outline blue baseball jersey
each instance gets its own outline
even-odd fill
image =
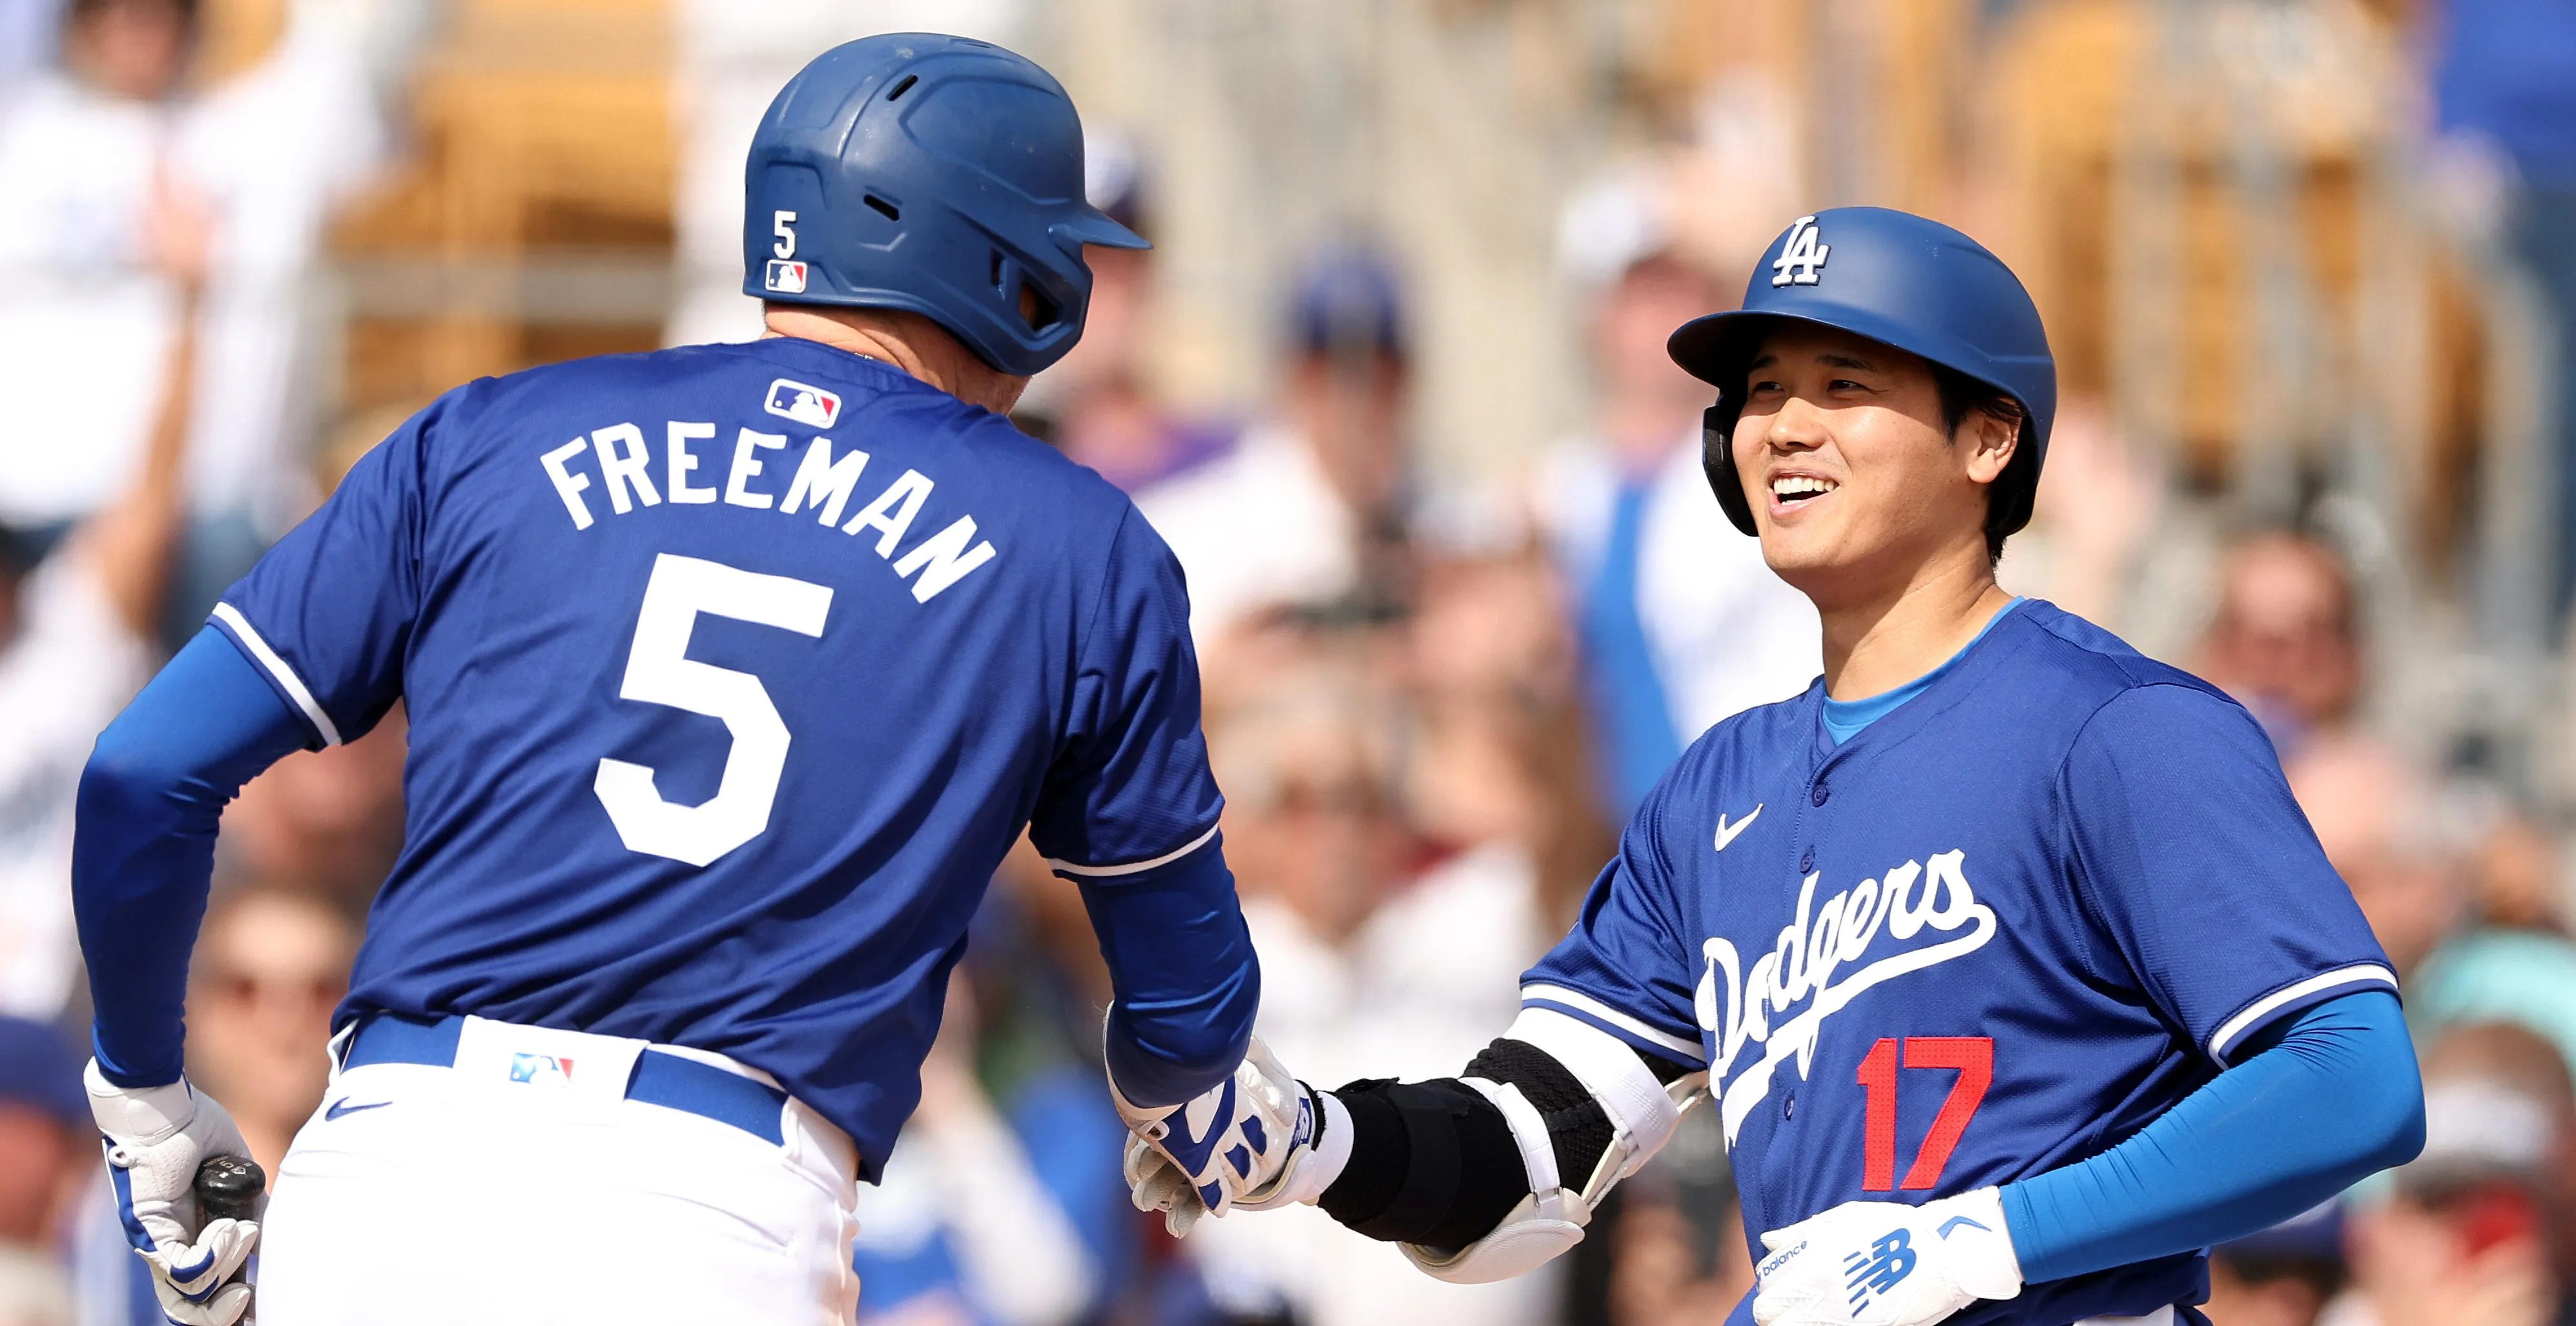
[[[879,363],[804,340],[774,339],[578,361],[470,384],[445,395],[365,456],[329,500],[227,593],[214,618],[328,744],[366,732],[400,699],[409,717],[405,847],[376,901],[340,1022],[371,1009],[414,1015],[465,1014],[716,1050],[758,1067],[854,1136],[871,1175],[918,1097],[917,1068],[936,1031],[946,978],[991,874],[1024,827],[1058,866],[1115,884],[1118,870],[1211,850],[1221,803],[1206,764],[1185,593],[1177,562],[1120,491],[994,416]]]
[[[2045,603],[2020,602],[1918,696],[1837,747],[1821,725],[1822,689],[1732,717],[1695,742],[1636,815],[1568,937],[1526,977],[1524,1004],[1566,1012],[1654,1054],[1705,1069],[1735,1167],[1749,1238],[1781,1228],[1851,1200],[1923,1201],[2054,1170],[2118,1144],[2210,1079],[2262,1029],[2327,998],[2396,984],[2386,959],[2292,798],[2268,740],[2247,712],[2210,686]],[[1956,1320],[2056,1326],[2094,1314],[2134,1315],[2206,1297],[2206,1259],[2188,1254],[2027,1287],[2014,1301],[1976,1305]]]

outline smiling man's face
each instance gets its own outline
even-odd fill
[[[1902,582],[1926,561],[1972,540],[1982,554],[1986,488],[2010,461],[2012,442],[1982,411],[1970,411],[1955,439],[1945,425],[1939,387],[1929,363],[1908,352],[1835,329],[1792,323],[1766,336],[1748,369],[1746,404],[1732,435],[1732,455],[1756,519],[1766,560],[1776,573],[1825,607]]]

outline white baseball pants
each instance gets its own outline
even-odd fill
[[[854,1321],[855,1151],[847,1135],[791,1099],[783,1104],[777,1143],[722,1121],[625,1097],[623,1087],[643,1043],[468,1019],[454,1065],[380,1062],[336,1070],[322,1106],[298,1134],[277,1175],[262,1241],[255,1312],[262,1326],[514,1326],[615,1322],[623,1326],[797,1326]],[[715,1054],[653,1047],[767,1083],[767,1077]]]

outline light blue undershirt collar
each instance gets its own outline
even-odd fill
[[[2016,595],[2005,607],[1994,614],[1971,641],[1936,668],[1903,685],[1877,695],[1850,701],[1822,700],[1822,721],[1831,741],[1837,746],[1918,696],[1956,666],[1996,623],[2012,612],[2025,599]]]

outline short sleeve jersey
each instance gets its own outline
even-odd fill
[[[2247,712],[2210,686],[2041,601],[2020,602],[1920,695],[1836,747],[1819,722],[1823,688],[1725,720],[1690,747],[1634,818],[1567,938],[1526,977],[1524,1004],[1568,1013],[1651,1053],[1707,1069],[1752,1239],[1854,1199],[1917,1202],[2036,1175],[2111,1148],[2206,1082],[2262,1029],[2327,998],[2396,984],[2384,956],[2292,798],[2271,745]],[[2014,1301],[1975,1305],[1957,1321],[2054,1326],[2093,1315],[2136,1315],[2206,1297],[2205,1258],[2187,1254],[2029,1287]]]
[[[1181,571],[1122,493],[994,416],[878,363],[808,341],[775,340],[578,361],[457,388],[366,454],[327,503],[226,594],[214,617],[326,745],[365,733],[400,699],[409,717],[405,845],[373,910],[342,1023],[369,1009],[424,1016],[463,1014],[717,1050],[761,1069],[856,1138],[871,1174],[913,1106],[949,972],[991,873],[1026,825],[1042,853],[1075,874],[1210,851],[1221,803],[1207,769]]]

